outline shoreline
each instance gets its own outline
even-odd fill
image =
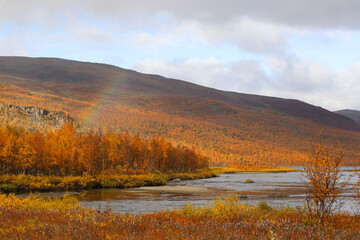
[[[262,174],[271,173],[276,173],[297,172],[302,170],[291,168],[252,168],[244,169],[232,167],[211,167],[196,173],[153,173],[138,175],[135,174],[131,175],[122,174],[114,175],[103,175],[93,176],[89,175],[77,176],[65,176],[61,177],[57,176],[44,176],[22,175],[0,175],[0,193],[9,193],[24,194],[34,192],[48,193],[52,192],[75,191],[90,189],[97,189],[116,188],[121,189],[149,187],[160,186],[164,187],[174,179],[189,180],[203,179],[217,177],[218,174],[231,174],[254,173]],[[173,191],[188,192],[184,189],[180,188]],[[189,191],[199,192],[203,191],[194,189]],[[148,188],[154,190],[155,188]]]
[[[301,170],[289,167],[277,167],[273,168],[267,167],[262,168],[262,167],[243,168],[233,167],[210,167],[210,168],[214,173],[219,174],[227,174],[246,173],[279,173],[296,172],[300,172]]]
[[[217,175],[209,169],[203,170],[197,173],[153,173],[138,175],[133,174],[133,175],[120,174],[114,175],[103,175],[93,176],[89,175],[77,176],[66,176],[62,177],[56,176],[44,176],[22,175],[0,175],[0,193],[8,194],[9,193],[24,194],[34,192],[48,193],[53,192],[76,191],[88,189],[95,189],[116,188],[120,189],[135,188],[149,186],[164,186],[173,179],[188,180],[202,179],[216,177]]]

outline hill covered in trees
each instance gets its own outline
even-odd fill
[[[243,165],[275,165],[302,164],[312,143],[317,141],[320,134],[325,144],[345,150],[347,164],[355,161],[357,148],[360,142],[360,125],[349,118],[300,101],[222,91],[197,85],[180,80],[170,79],[155,75],[144,74],[108,65],[46,58],[0,57],[0,120],[2,124],[22,126],[28,130],[46,132],[60,128],[62,121],[72,121],[77,131],[85,133],[90,131],[116,133],[127,131],[131,134],[137,134],[141,138],[151,138],[157,136],[167,139],[175,146],[179,143],[189,147],[194,146],[210,159],[211,165],[226,165],[230,164]],[[44,111],[53,115],[39,115],[23,110],[28,108]]]

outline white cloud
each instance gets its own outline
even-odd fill
[[[111,31],[124,33],[135,44],[142,46],[146,43],[151,47],[176,45],[179,41],[176,37],[192,41],[198,41],[209,44],[219,43],[234,44],[238,46],[243,50],[263,54],[286,54],[289,34],[295,31],[303,31],[307,29],[327,30],[331,29],[343,32],[342,36],[346,38],[346,29],[350,30],[354,29],[358,30],[360,26],[360,4],[355,0],[345,0],[340,3],[335,0],[305,0],[301,1],[291,0],[286,1],[278,0],[259,1],[249,0],[227,0],[220,3],[216,0],[193,0],[177,1],[155,0],[150,3],[143,0],[122,1],[112,0],[55,0],[51,1],[43,0],[0,0],[0,25],[12,23],[21,30],[30,31],[34,28],[45,28],[44,33],[48,30],[58,29],[65,31],[80,27],[72,33],[77,36],[89,35],[90,39],[98,40],[100,45],[105,38],[99,34],[100,27],[94,27],[91,23],[96,22],[111,26]],[[87,30],[81,34],[82,28]]]
[[[20,21],[37,21],[42,18],[52,19],[60,14],[66,16],[73,16],[85,12],[100,18],[107,18],[125,20],[146,23],[150,17],[159,12],[172,14],[178,18],[183,19],[214,23],[229,22],[238,17],[247,17],[273,23],[291,26],[299,26],[309,28],[336,28],[359,29],[360,25],[360,3],[356,0],[345,0],[341,1],[335,0],[289,0],[285,1],[281,0],[225,0],[220,2],[217,0],[186,0],[180,1],[154,0],[150,2],[142,0],[123,1],[113,0],[54,0],[50,1],[46,0],[0,0],[0,20],[6,20],[11,18]]]
[[[80,41],[93,43],[100,44],[110,44],[114,42],[113,36],[109,33],[100,28],[96,27],[90,27],[74,27],[70,30],[72,30],[72,35],[76,40]]]
[[[222,85],[218,80],[222,78],[231,70],[221,62],[215,58],[211,58],[206,60],[194,59],[190,59],[184,62],[176,61],[168,62],[156,60],[149,60],[137,63],[134,67],[134,69],[143,72],[151,73],[155,73],[174,78],[179,79],[186,79],[198,84],[203,85],[216,87],[216,85]]]
[[[19,48],[18,46],[20,45],[18,41],[17,43],[17,40],[9,39],[4,40],[0,39],[0,55],[5,56],[29,56],[29,53],[26,48]]]
[[[179,24],[173,31],[174,35],[189,35],[189,32],[196,39],[208,44],[227,43],[234,44],[247,51],[259,53],[284,53],[287,46],[286,38],[286,34],[289,30],[286,28],[244,17],[242,18],[237,18],[232,21],[221,24],[210,24],[202,22],[190,21]]]
[[[92,39],[97,36],[100,44],[103,39],[94,30],[93,22],[100,22],[105,25],[110,25],[113,32],[122,31],[135,44],[142,46],[146,43],[149,47],[174,45],[182,39],[193,41],[198,41],[209,44],[218,43],[234,44],[247,51],[262,53],[271,53],[284,52],[286,45],[286,27],[278,26],[261,18],[250,16],[241,8],[252,5],[245,1],[239,2],[231,0],[220,4],[216,1],[206,1],[202,0],[192,1],[175,1],[155,0],[149,4],[143,1],[135,0],[129,2],[106,0],[102,1],[92,0],[85,1],[81,0],[46,1],[40,0],[36,2],[15,0],[9,1],[5,4],[6,1],[2,0],[0,4],[0,23],[16,23],[18,27],[24,26],[24,31],[31,31],[32,27],[41,28],[45,31],[57,29],[64,31],[73,31],[75,38],[87,34]],[[152,29],[151,34],[143,29]]]
[[[133,45],[137,46],[141,48],[159,48],[167,46],[171,46],[174,45],[174,41],[171,36],[166,35],[162,35],[158,36],[147,33],[139,32],[128,33],[128,38],[126,42]]]

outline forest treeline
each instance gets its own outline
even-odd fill
[[[72,175],[80,175],[86,173],[95,175],[108,170],[115,170],[125,173],[149,173],[157,171],[164,172],[192,172],[201,168],[208,167],[209,162],[208,158],[203,156],[194,149],[179,145],[175,146],[164,139],[157,137],[147,140],[141,139],[139,135],[131,135],[127,132],[123,133],[96,133],[92,132],[84,133],[75,132],[74,126],[70,123],[63,125],[61,129],[49,132],[46,134],[39,132],[35,133],[20,128],[8,126],[4,128],[0,128],[0,174],[7,174],[57,175],[59,176]]]
[[[304,119],[270,113],[266,111],[260,112],[255,109],[238,109],[236,113],[227,107],[215,101],[207,99],[185,99],[181,97],[169,97],[158,99],[134,96],[118,96],[114,102],[100,104],[95,100],[80,100],[43,93],[30,92],[22,88],[0,82],[0,122],[4,125],[21,126],[32,132],[48,132],[56,130],[60,125],[61,119],[49,119],[49,116],[40,116],[36,118],[24,111],[19,111],[20,107],[27,107],[38,108],[65,116],[69,116],[74,121],[77,131],[86,132],[94,130],[105,132],[121,132],[128,131],[133,135],[137,133],[150,137],[158,136],[166,139],[176,145],[177,143],[187,146],[193,146],[205,156],[209,157],[211,166],[227,166],[231,165],[254,166],[302,166],[308,157],[308,153],[314,140],[318,138],[320,131],[324,143],[332,148],[341,148],[345,154],[344,163],[348,165],[356,164],[360,137],[360,133],[336,128],[321,124],[310,122]],[[11,104],[16,108],[9,108]]]

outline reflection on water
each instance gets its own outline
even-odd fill
[[[198,205],[204,205],[209,200],[213,199],[213,196],[209,195],[174,194],[162,193],[146,192],[134,190],[108,189],[99,189],[95,190],[83,191],[78,197],[81,204],[88,207],[99,208],[99,203],[101,210],[105,210],[106,207],[110,206],[111,210],[116,212],[131,213],[137,213],[152,212],[162,210],[178,208],[182,208],[182,206],[190,201]]]
[[[300,172],[291,172],[289,173],[253,173],[231,174],[223,174],[216,178],[196,180],[183,181],[179,183],[169,183],[169,185],[183,185],[195,187],[203,187],[218,190],[213,193],[189,194],[181,193],[164,193],[140,191],[136,189],[97,189],[82,191],[77,195],[81,204],[88,207],[99,208],[103,210],[110,207],[112,211],[127,213],[137,213],[152,212],[161,210],[182,208],[186,204],[190,202],[195,206],[202,206],[207,204],[218,197],[225,196],[232,192],[247,195],[248,198],[241,201],[254,204],[262,199],[274,206],[303,206],[304,202],[305,192],[302,175]],[[351,193],[350,185],[342,199],[345,203],[344,210],[351,211],[352,200],[349,196]],[[242,182],[249,178],[255,182],[248,185]],[[355,183],[355,177],[350,183]]]

